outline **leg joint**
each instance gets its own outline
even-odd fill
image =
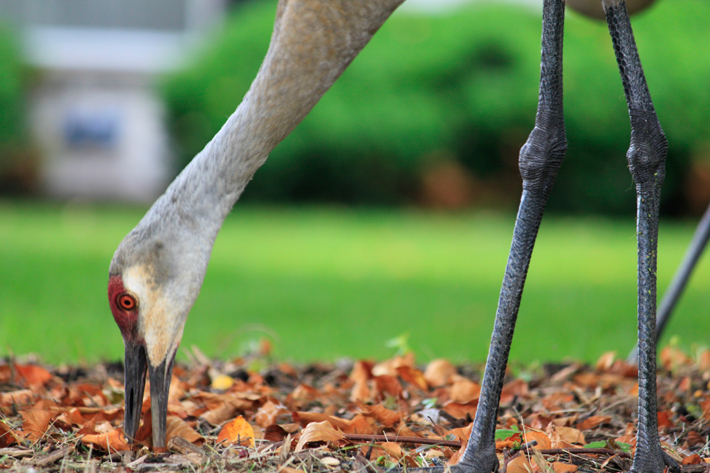
[[[542,128],[536,125],[526,142],[521,149],[519,159],[519,169],[524,182],[524,186],[533,188],[538,187],[547,188],[552,185],[566,152],[567,146],[567,141],[565,136],[564,127],[557,127],[553,130]]]
[[[636,184],[643,184],[651,182],[662,184],[665,174],[665,163],[667,152],[667,139],[654,112],[631,110],[630,112],[632,129],[630,147],[627,153],[629,168]]]

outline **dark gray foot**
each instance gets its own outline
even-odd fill
[[[680,465],[672,458],[658,445],[650,452],[637,448],[632,467],[630,471],[633,473],[663,473],[667,467],[671,473],[680,473]]]
[[[493,442],[491,447],[474,450],[468,456],[468,449],[463,459],[458,464],[451,468],[452,473],[497,473],[500,465],[495,449],[495,445]]]

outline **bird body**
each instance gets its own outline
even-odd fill
[[[236,111],[217,134],[174,181],[117,249],[109,269],[109,303],[125,344],[126,408],[124,431],[131,442],[139,425],[146,371],[151,381],[153,447],[164,448],[168,393],[175,354],[180,342],[186,318],[200,291],[214,243],[224,219],[270,151],[296,127],[403,0],[279,0],[271,44],[255,80]],[[566,150],[562,97],[562,49],[565,0],[544,0],[541,78],[536,126],[519,155],[523,192],[501,294],[480,399],[470,439],[457,471],[484,473],[498,469],[494,438],[497,410],[512,338],[528,267],[546,201]],[[640,344],[639,399],[639,441],[633,470],[661,473],[665,465],[676,466],[662,451],[657,436],[655,391],[655,301],[655,262],[659,198],[665,158],[665,139],[653,109],[623,0],[603,0],[631,118],[632,144],[627,156],[639,197],[639,336]]]

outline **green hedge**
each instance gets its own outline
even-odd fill
[[[19,58],[19,53],[13,32],[0,24],[0,181],[3,181],[3,172],[15,164],[26,142],[25,129],[25,104],[22,84],[23,80],[23,73]]]
[[[534,123],[540,55],[540,14],[512,4],[477,4],[448,15],[428,15],[399,12],[392,17],[299,127],[274,151],[245,193],[244,199],[276,201],[324,201],[377,204],[420,202],[423,176],[442,163],[456,161],[466,169],[479,190],[478,202],[495,201],[514,207],[519,195],[518,152]],[[569,150],[549,206],[557,210],[629,214],[634,206],[633,184],[624,157],[629,141],[629,126],[623,92],[606,26],[569,13],[565,37],[565,105]],[[670,141],[668,175],[664,191],[665,213],[677,213],[684,202],[683,187],[692,159],[710,139],[710,43],[707,38],[710,10],[701,0],[667,0],[634,20],[637,40],[659,116]],[[235,11],[225,26],[187,70],[171,78],[165,86],[171,130],[182,167],[209,141],[240,101],[254,77],[268,46],[275,9],[274,2],[254,2]]]

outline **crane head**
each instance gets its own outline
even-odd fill
[[[183,328],[189,312],[200,290],[211,248],[211,242],[205,245],[184,236],[186,232],[166,231],[163,224],[145,225],[141,223],[120,244],[112,260],[109,272],[108,295],[110,308],[124,340],[125,352],[125,414],[124,431],[129,442],[133,442],[140,423],[146,376],[148,372],[150,383],[153,447],[164,448],[168,397],[174,359],[183,334]]]

